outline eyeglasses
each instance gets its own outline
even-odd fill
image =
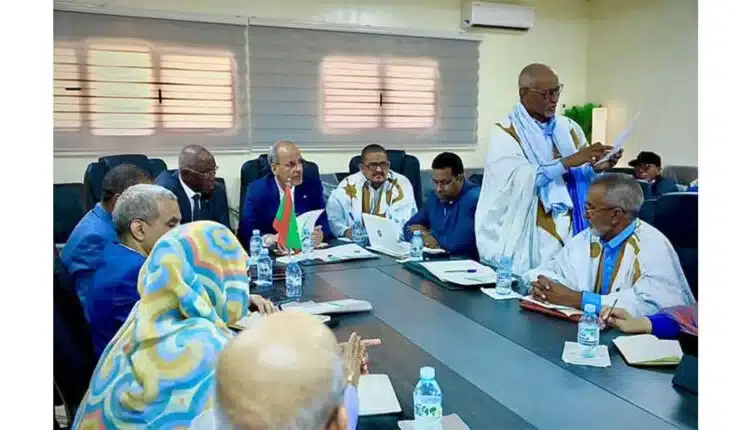
[[[458,175],[449,180],[444,180],[438,181],[434,179],[432,179],[433,186],[437,188],[445,188],[451,185],[459,179],[463,175]]]
[[[563,84],[559,84],[558,86],[544,91],[539,90],[532,88],[528,88],[530,92],[532,92],[541,96],[546,99],[550,99],[554,97],[559,97],[563,90],[564,86]]]
[[[287,168],[291,170],[292,170],[298,167],[303,167],[305,163],[303,159],[300,159],[296,161],[290,161],[286,163],[283,164],[279,163],[273,163],[273,164],[286,167]]]
[[[389,168],[390,167],[390,163],[389,161],[386,161],[382,162],[376,162],[365,164],[364,166],[371,171],[375,171],[378,168],[382,169],[380,170],[385,170]]]
[[[204,172],[200,172],[189,168],[182,169],[196,174],[205,177],[215,177],[218,170],[218,166],[217,166],[212,169],[208,171]]]
[[[619,209],[624,212],[622,208],[617,206],[609,207],[598,208],[594,208],[590,205],[587,202],[584,207],[584,210],[587,214],[592,215],[592,214],[607,210]]]

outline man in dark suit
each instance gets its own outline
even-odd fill
[[[272,225],[279,207],[284,187],[287,183],[291,188],[296,216],[312,210],[325,209],[322,184],[319,178],[304,175],[304,163],[299,149],[294,143],[286,141],[280,141],[273,144],[270,149],[268,159],[272,173],[256,180],[248,185],[244,205],[239,224],[238,237],[243,246],[248,248],[253,229],[258,229],[263,236],[266,246],[276,246],[277,235]],[[324,211],[317,220],[315,229],[312,234],[313,241],[316,246],[325,238],[331,236],[326,214]]]
[[[231,229],[226,191],[223,185],[216,181],[216,172],[218,168],[212,154],[205,148],[199,145],[188,145],[182,149],[178,161],[179,170],[162,172],[157,178],[155,183],[169,189],[177,196],[183,223],[199,220],[211,220],[222,224]]]
[[[658,198],[662,195],[680,191],[676,180],[672,178],[666,178],[662,176],[662,164],[660,156],[653,152],[643,151],[638,154],[637,158],[629,162],[629,165],[635,169],[634,175],[641,185],[645,199],[654,199]]]

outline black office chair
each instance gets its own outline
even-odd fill
[[[149,173],[155,179],[158,175],[167,170],[167,165],[163,160],[158,158],[150,159],[145,155],[141,154],[121,154],[101,157],[97,162],[90,163],[85,172],[84,177],[84,183],[86,210],[90,209],[101,200],[101,187],[104,177],[109,170],[114,167],[121,164],[131,164],[136,166]]]
[[[653,225],[654,223],[654,216],[658,199],[648,199],[650,200],[645,200],[638,214],[638,218],[647,223]]]
[[[53,373],[54,383],[57,395],[61,397],[69,418],[67,422],[72,422],[78,407],[89,386],[90,379],[97,363],[97,358],[94,352],[89,327],[84,315],[83,309],[69,276],[55,251],[54,256],[53,315]]]
[[[686,277],[694,296],[698,298],[698,193],[683,192],[663,195],[657,200],[654,215],[654,226],[659,230],[669,239],[677,254]]]
[[[254,181],[267,175],[272,173],[271,168],[268,162],[268,154],[261,154],[258,158],[246,161],[241,168],[240,201],[240,214],[242,214],[244,205],[247,186]],[[320,177],[319,168],[317,164],[311,161],[304,160],[304,177]]]
[[[83,184],[79,183],[66,183],[62,184],[54,184],[53,195],[54,240],[55,244],[62,244],[66,243],[70,235],[77,224],[85,214],[84,207],[84,197]]]
[[[407,154],[404,150],[387,150],[386,153],[392,170],[407,177],[412,185],[417,207],[421,209],[422,203],[422,184],[419,161],[415,156]],[[361,156],[357,155],[350,160],[349,165],[349,170],[350,174],[356,173],[360,170]]]
[[[469,180],[474,183],[480,186],[481,187],[483,179],[483,174],[477,173],[476,173],[469,176],[468,179]]]

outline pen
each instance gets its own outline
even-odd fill
[[[460,270],[448,270],[444,272],[446,273],[475,273],[478,271],[475,269],[462,269]]]
[[[611,308],[610,309],[609,316],[608,314],[607,318],[605,322],[607,326],[608,325],[617,303],[619,299],[619,298],[615,300]]]

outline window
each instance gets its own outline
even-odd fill
[[[154,134],[158,127],[175,130],[205,131],[230,129],[234,126],[233,75],[233,59],[231,55],[203,55],[157,54],[146,44],[119,43],[112,41],[105,43],[93,41],[82,50],[83,62],[78,64],[76,50],[68,48],[55,49],[55,127],[61,129],[77,129],[85,122],[93,135],[108,136],[137,136]],[[81,68],[86,78],[81,80]],[[170,48],[176,52],[180,48]]]
[[[419,58],[388,58],[329,56],[321,62],[321,81],[323,108],[322,122],[326,132],[336,133],[346,132],[355,133],[359,130],[376,128],[395,129],[429,129],[435,127],[438,80],[437,65],[435,60]]]
[[[54,88],[54,125],[55,151],[110,153],[127,147],[131,151],[175,153],[186,144],[198,142],[214,149],[246,149],[249,127],[247,83],[247,48],[246,25],[217,24],[55,11]]]

